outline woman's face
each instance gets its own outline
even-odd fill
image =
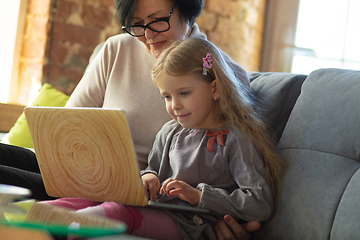
[[[189,29],[186,21],[179,20],[179,13],[176,7],[170,19],[170,28],[168,31],[159,33],[146,28],[145,35],[141,37],[136,38],[143,43],[147,51],[157,58],[162,52],[166,48],[170,45],[175,41],[185,39],[188,33]],[[175,3],[169,0],[137,0],[135,4],[133,20],[134,23],[145,25],[160,18],[167,17]]]

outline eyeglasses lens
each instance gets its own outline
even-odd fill
[[[167,31],[170,27],[169,23],[168,22],[164,20],[159,20],[161,21],[155,21],[147,25],[150,30],[157,32],[163,32]],[[131,34],[135,36],[143,36],[145,33],[145,28],[142,26],[135,26],[131,27]]]

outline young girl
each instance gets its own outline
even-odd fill
[[[274,145],[268,136],[264,125],[255,113],[248,85],[248,78],[246,72],[234,72],[234,67],[227,65],[220,52],[212,43],[200,38],[189,38],[189,39],[175,43],[162,53],[153,69],[153,79],[165,101],[167,111],[174,120],[165,124],[158,134],[149,156],[148,167],[141,172],[144,185],[151,200],[176,204],[187,205],[210,209],[212,214],[195,214],[125,206],[115,203],[106,202],[99,205],[83,199],[81,204],[94,205],[78,211],[84,213],[101,215],[124,221],[128,226],[128,233],[156,239],[217,239],[212,229],[220,217],[229,214],[237,220],[250,221],[264,221],[269,219],[273,210],[274,200],[277,194],[282,165],[275,151]],[[66,199],[59,199],[58,205],[67,206],[76,205],[74,198],[65,205]]]

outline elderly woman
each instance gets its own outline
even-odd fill
[[[128,117],[140,166],[143,170],[147,164],[147,156],[150,151],[156,134],[165,122],[171,120],[165,109],[163,100],[154,86],[151,77],[151,70],[158,56],[174,41],[192,37],[198,37],[207,38],[204,34],[200,32],[195,20],[199,15],[203,4],[203,0],[115,0],[117,14],[123,30],[129,34],[122,34],[109,38],[105,43],[89,67],[67,103],[66,107],[92,107],[121,108],[127,112]],[[45,194],[40,174],[32,173],[38,171],[35,157],[31,156],[35,170],[20,164],[9,164],[2,162],[4,166],[0,166],[0,174],[7,174],[0,178],[1,182],[30,188],[36,196],[44,196]],[[227,215],[220,219],[215,229],[218,239],[247,239],[250,232],[256,230],[259,226],[259,222],[253,222],[240,226],[234,219]],[[9,166],[23,169],[16,172],[18,182],[11,182],[9,172],[5,168]],[[6,148],[8,152],[17,152],[21,151],[10,146],[1,145],[0,152]],[[234,66],[238,65],[223,53],[228,62]],[[27,176],[25,170],[31,171]],[[11,158],[8,153],[7,158]]]

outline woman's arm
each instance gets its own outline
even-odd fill
[[[256,221],[252,221],[241,225],[235,221],[235,219],[228,215],[225,215],[223,219],[220,219],[217,223],[214,228],[215,233],[218,239],[219,240],[246,240],[250,239],[251,233],[259,229],[260,227],[260,222]]]

